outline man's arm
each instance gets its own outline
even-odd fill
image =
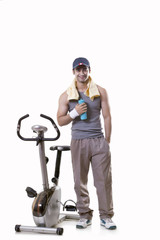
[[[108,99],[107,93],[105,89],[99,86],[98,85],[99,92],[100,90],[101,101],[102,113],[104,120],[104,121],[105,137],[108,143],[110,143],[111,133],[111,127],[112,129],[111,122],[111,117],[109,104]]]
[[[57,120],[59,125],[62,126],[69,124],[73,119],[72,119],[68,113],[68,106],[67,93],[65,92],[60,96],[59,100],[59,104],[57,114]]]
[[[72,119],[69,113],[68,115],[68,104],[69,104],[67,99],[68,97],[67,93],[65,92],[60,96],[59,101],[59,103],[57,115],[57,120],[59,125],[62,126],[69,124],[74,118],[78,116],[87,111],[87,105],[85,103],[79,104],[78,104],[75,106],[76,114],[72,115],[73,117]]]

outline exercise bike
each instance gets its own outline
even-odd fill
[[[15,225],[15,232],[28,232],[45,233],[61,235],[63,234],[63,228],[56,227],[57,224],[65,220],[70,219],[79,220],[79,214],[63,214],[65,213],[60,214],[60,209],[61,203],[63,206],[63,210],[70,211],[76,211],[76,203],[72,200],[67,200],[63,205],[61,202],[61,189],[58,185],[58,181],[60,172],[60,167],[61,161],[62,151],[69,151],[71,146],[54,146],[50,147],[50,150],[54,151],[56,150],[57,152],[54,177],[52,179],[53,186],[49,187],[47,167],[47,163],[49,160],[45,155],[45,148],[44,141],[56,141],[60,136],[60,132],[58,128],[53,119],[45,115],[41,114],[40,116],[50,121],[56,131],[57,135],[55,138],[45,138],[44,134],[48,129],[44,126],[40,125],[36,125],[32,126],[33,132],[37,134],[37,137],[31,138],[26,138],[22,136],[20,132],[22,119],[23,120],[30,116],[27,114],[19,119],[17,127],[17,134],[20,139],[26,141],[35,141],[37,146],[39,146],[39,152],[41,169],[42,177],[43,191],[38,194],[33,188],[27,186],[26,191],[29,198],[34,198],[32,206],[32,212],[34,221],[37,226],[31,226]],[[69,205],[65,204],[69,201],[74,202],[74,205]]]

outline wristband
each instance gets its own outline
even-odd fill
[[[69,114],[72,119],[75,119],[78,115],[79,117],[79,115],[75,108],[74,108]]]

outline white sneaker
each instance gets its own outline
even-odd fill
[[[81,218],[78,223],[77,222],[76,228],[81,229],[83,229],[92,224],[92,221],[88,219]]]
[[[106,228],[111,230],[116,229],[116,225],[115,224],[112,220],[111,218],[105,218],[107,219],[102,219],[100,220],[100,224]]]

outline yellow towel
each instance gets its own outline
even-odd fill
[[[91,97],[89,98],[93,101],[95,97],[99,97],[100,95],[97,85],[93,82],[92,78],[89,75],[89,81],[87,85],[87,89],[84,93],[86,96]],[[79,99],[79,95],[76,87],[76,79],[74,79],[72,83],[68,89],[67,88],[68,100],[77,100]]]

